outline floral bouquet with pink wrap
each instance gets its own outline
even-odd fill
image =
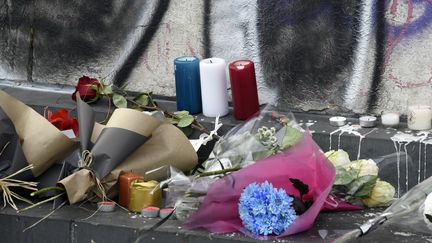
[[[260,115],[240,127],[234,129],[235,133],[223,138],[215,147],[213,154],[213,161],[209,160],[205,166],[207,170],[218,165],[225,169],[241,168],[241,169],[223,177],[211,184],[197,212],[187,220],[186,226],[192,229],[203,228],[215,233],[225,233],[239,231],[254,237],[267,236],[276,236],[280,237],[297,233],[307,230],[312,226],[328,195],[331,190],[335,176],[335,169],[322,153],[309,134],[299,129],[293,119],[289,119],[279,113],[264,111]],[[258,148],[258,142],[264,146],[259,150],[249,149],[244,146]],[[229,140],[237,146],[228,146]],[[238,152],[233,153],[229,148]],[[260,157],[265,159],[253,160]]]

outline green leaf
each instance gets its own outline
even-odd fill
[[[180,111],[174,112],[174,114],[175,116],[180,119],[189,115],[189,113],[190,112],[186,111],[182,110],[184,111]]]
[[[194,119],[192,115],[189,115],[182,117],[178,123],[177,126],[180,127],[187,127],[191,125],[193,123]]]
[[[348,193],[349,194],[359,198],[366,197],[369,195],[372,189],[375,185],[378,177],[376,176],[366,175],[368,176],[363,176],[358,178],[348,185],[349,190]]]
[[[284,127],[286,127],[285,134],[282,141],[281,149],[284,150],[289,148],[295,145],[301,141],[303,137],[303,134],[298,130],[287,125]]]
[[[264,159],[272,155],[273,155],[273,151],[269,150],[265,150],[263,151],[253,152],[252,155],[254,161]]]
[[[149,103],[149,99],[148,95],[144,94],[142,94],[138,96],[133,100],[137,103],[143,106],[147,106]]]
[[[347,185],[353,181],[357,178],[357,173],[353,170],[348,171],[343,167],[340,166],[336,167],[336,177],[334,183],[334,185]]]
[[[113,104],[118,108],[126,108],[127,106],[127,101],[125,97],[121,95],[117,94],[114,94],[112,98],[113,100]]]
[[[106,85],[108,86],[104,86],[102,92],[102,93],[106,95],[110,95],[113,94],[112,87],[112,85]]]
[[[179,121],[177,119],[171,118],[167,118],[167,121],[171,124],[176,125],[174,124],[178,124]]]

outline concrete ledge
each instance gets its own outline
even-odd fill
[[[0,230],[1,242],[133,242],[145,233],[140,242],[201,242],[205,241],[220,242],[258,242],[244,236],[237,234],[214,235],[204,231],[189,231],[183,228],[180,222],[175,220],[170,220],[155,231],[144,231],[157,223],[156,219],[148,220],[133,215],[118,208],[114,213],[99,213],[86,220],[95,210],[95,205],[87,204],[81,207],[75,205],[65,206],[33,228],[23,232],[23,230],[42,218],[50,212],[50,203],[40,207],[18,214],[12,208],[5,208],[0,211]],[[351,229],[356,228],[362,223],[378,214],[383,209],[370,209],[356,212],[336,213],[320,213],[312,229],[306,232],[277,241],[279,242],[328,242]],[[330,134],[332,134],[331,147],[335,150],[338,146],[350,153],[351,159],[356,159],[359,152],[360,137],[350,134],[342,134],[339,141],[339,134],[334,132],[337,128],[330,126],[326,115],[300,113],[294,112],[296,118],[303,128],[311,130],[314,139],[321,148],[326,151],[330,148]],[[70,96],[73,90],[69,87],[60,91],[46,90],[42,87],[33,89],[0,83],[0,88],[28,104],[42,113],[44,107],[48,105],[51,109],[66,108],[73,109],[75,105]],[[379,158],[396,152],[394,144],[390,138],[399,131],[378,126],[373,129],[368,128],[358,130],[359,134],[367,135],[361,141],[360,158]],[[392,242],[397,241],[424,242],[428,240],[432,240],[431,236],[411,234],[409,238],[388,229],[385,231],[381,230],[379,235],[373,234],[365,238],[369,242]],[[421,156],[418,143],[413,143],[407,146],[407,151],[411,157],[410,170],[416,173]],[[223,126],[221,130],[221,135],[240,122],[229,115],[222,118]],[[106,113],[107,103],[103,101],[94,106],[97,120],[104,120]],[[394,164],[384,170],[385,174],[381,175],[386,180],[392,180],[393,184],[398,184]],[[161,97],[157,100],[160,106],[168,110],[175,110],[175,102]],[[211,130],[213,126],[213,120],[200,115],[196,118]],[[200,158],[205,159],[212,147],[212,143],[200,150]],[[417,183],[418,178],[410,174],[409,181],[409,188]],[[427,176],[432,175],[432,164],[428,163]],[[400,178],[405,178],[404,170],[400,170]],[[348,120],[354,124],[358,121],[353,117]]]

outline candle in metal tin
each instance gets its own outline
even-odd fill
[[[146,207],[141,210],[141,214],[143,217],[150,218],[154,218],[158,217],[160,209],[157,207]]]
[[[371,127],[375,127],[376,125],[377,118],[373,116],[361,116],[359,119],[359,123],[361,127],[365,127],[366,128]]]
[[[344,117],[340,116],[337,116],[329,118],[330,125],[339,127],[342,126],[346,125],[347,121],[348,120]]]

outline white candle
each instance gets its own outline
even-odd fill
[[[359,123],[361,127],[374,127],[376,124],[376,119],[377,121],[376,117],[372,116],[363,116],[359,118]]]
[[[212,117],[223,116],[228,114],[228,96],[227,91],[226,64],[225,60],[220,58],[209,58],[200,61],[200,72],[201,86],[202,106],[203,114],[208,117]]]
[[[329,118],[330,125],[335,126],[344,126],[346,123],[347,119],[345,117],[339,116],[335,116],[337,117],[333,117]]]
[[[393,127],[398,126],[400,121],[400,115],[397,113],[389,112],[391,113],[384,113],[381,117],[381,122],[384,126],[388,126]]]
[[[427,130],[431,129],[432,111],[431,107],[426,105],[413,105],[408,107],[408,128],[414,130]]]

